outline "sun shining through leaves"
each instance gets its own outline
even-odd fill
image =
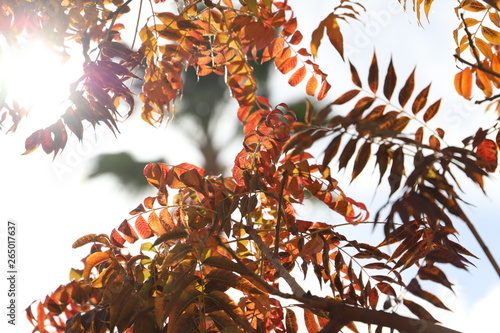
[[[29,112],[27,119],[29,130],[49,125],[58,119],[68,106],[69,85],[78,79],[82,72],[81,62],[73,57],[68,61],[59,53],[52,50],[41,41],[21,41],[15,46],[7,45],[4,40],[0,40],[0,102],[10,103],[14,101]]]

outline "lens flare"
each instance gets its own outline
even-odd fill
[[[75,59],[65,60],[61,55],[51,49],[41,41],[21,41],[16,45],[9,45],[4,40],[0,40],[0,101],[5,100],[9,102],[15,101],[20,105],[30,110],[27,119],[30,123],[36,123],[37,127],[47,126],[55,122],[67,107],[65,103],[69,95],[69,85],[78,79],[82,70],[81,65]]]

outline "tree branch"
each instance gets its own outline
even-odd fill
[[[321,309],[325,311],[329,311],[335,318],[340,317],[340,321],[331,320],[320,332],[325,333],[336,333],[343,327],[339,327],[341,323],[358,322],[386,327],[398,330],[407,333],[459,333],[459,332],[424,320],[414,319],[402,316],[397,314],[351,306],[335,300],[322,298],[313,296],[303,299],[304,303],[314,308]]]
[[[287,299],[293,299],[303,304],[299,306],[326,311],[335,317],[319,332],[324,333],[338,333],[342,327],[351,322],[358,322],[392,328],[405,333],[460,333],[460,332],[423,320],[415,319],[402,316],[397,314],[351,306],[339,301],[332,299],[313,296],[309,293],[306,294],[302,288],[290,274],[282,265],[278,258],[274,257],[272,252],[264,243],[261,238],[251,226],[246,226],[245,230],[277,271],[279,275],[289,284],[292,289],[293,294],[284,293],[270,285],[262,278],[250,270],[239,259],[232,249],[224,244],[219,240],[219,244],[226,248],[236,261],[243,267],[248,270],[250,276],[257,280],[272,295]]]
[[[255,229],[251,226],[245,226],[244,229],[248,233],[250,237],[257,245],[266,258],[277,271],[279,276],[285,280],[292,290],[293,295],[296,297],[301,297],[305,295],[305,291],[282,265],[279,258],[274,256],[272,252],[265,244]]]

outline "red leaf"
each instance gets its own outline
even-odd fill
[[[496,143],[492,140],[488,139],[484,139],[477,147],[476,152],[479,159],[477,163],[480,167],[484,168],[487,172],[493,172],[496,170],[498,163],[498,152]]]
[[[124,220],[117,229],[119,231],[123,234],[126,241],[130,243],[134,243],[138,238],[138,235],[128,222],[127,220]]]
[[[376,288],[372,288],[369,293],[368,296],[368,300],[370,305],[372,309],[375,309],[378,303],[379,295],[379,293],[377,289]]]
[[[40,129],[31,134],[26,140],[25,143],[25,147],[26,151],[22,155],[28,154],[32,152],[37,149],[41,142],[43,135],[44,130]]]
[[[116,229],[113,229],[110,235],[110,242],[115,246],[119,247],[123,247],[124,242],[125,244],[125,239],[120,235]]]
[[[298,44],[302,41],[303,37],[302,33],[301,32],[297,30],[293,35],[290,40],[289,43],[293,45],[297,45]]]
[[[140,237],[144,239],[145,239],[149,238],[153,236],[153,232],[149,226],[147,222],[142,215],[139,215],[136,220],[135,225]]]

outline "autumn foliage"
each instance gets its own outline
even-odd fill
[[[32,134],[26,141],[26,154],[40,148],[57,157],[72,135],[81,140],[88,125],[104,125],[117,132],[119,121],[129,116],[139,103],[143,120],[154,126],[172,119],[183,92],[183,72],[191,66],[199,76],[221,75],[238,106],[234,113],[242,124],[243,139],[241,151],[235,157],[231,175],[214,176],[191,164],[169,165],[157,163],[147,164],[143,175],[156,192],[142,201],[121,224],[114,226],[109,234],[88,234],[75,241],[73,248],[89,246],[82,271],[73,270],[73,279],[26,309],[35,332],[299,332],[299,322],[310,332],[337,332],[346,327],[356,333],[359,321],[374,327],[377,333],[385,326],[403,332],[455,332],[438,325],[429,306],[449,309],[437,296],[423,289],[423,284],[431,282],[454,289],[445,272],[446,264],[466,270],[473,254],[457,241],[456,219],[464,221],[481,243],[473,225],[463,210],[459,180],[467,178],[483,190],[485,176],[496,171],[500,132],[497,122],[465,137],[460,147],[445,143],[446,124],[437,127],[432,121],[440,110],[441,99],[430,100],[431,84],[415,82],[416,70],[402,78],[392,58],[387,67],[381,68],[375,51],[366,73],[360,73],[344,54],[343,29],[349,29],[349,21],[361,19],[364,6],[354,1],[339,0],[318,22],[308,47],[303,46],[299,23],[288,1],[256,0],[174,1],[178,10],[165,11],[167,1],[154,0],[154,13],[144,22],[138,21],[136,39],[128,45],[119,38],[131,1],[4,1],[0,7],[0,32],[8,41],[23,33],[33,38],[43,35],[57,48],[76,41],[86,57],[83,74],[71,87],[71,105],[56,123]],[[500,64],[500,19],[495,1],[464,1],[457,6],[456,61],[460,69],[455,78],[455,88],[460,95],[499,110]],[[302,118],[284,102],[274,106],[268,99],[258,95],[254,68],[265,62],[272,62],[293,87],[305,82],[305,94],[328,103],[319,109],[309,100]],[[377,170],[379,184],[389,184],[388,204],[374,213],[346,193],[335,177],[338,170],[348,170],[353,181],[370,165]],[[330,42],[351,72],[344,86],[331,89],[328,76],[316,62],[322,44]],[[384,228],[385,240],[375,245],[347,238],[334,228],[342,224],[372,223]],[[320,222],[297,217],[296,209],[308,201],[319,202],[340,216],[336,221]],[[14,131],[24,115],[19,105],[0,104],[1,126]],[[419,21],[428,15],[433,1],[399,1],[413,8]],[[315,295],[299,281],[314,274],[323,294]],[[135,97],[126,81],[141,79],[141,92]],[[417,319],[406,318],[393,312],[397,305],[407,308]],[[127,245],[142,242],[137,253],[129,253]],[[401,273],[412,268],[411,276]],[[349,110],[339,113],[337,106]]]

